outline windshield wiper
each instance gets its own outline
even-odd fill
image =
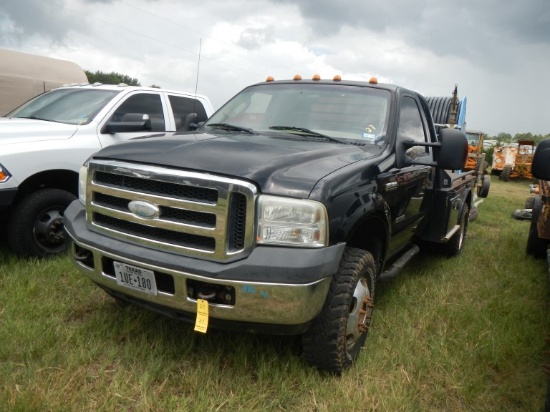
[[[270,129],[279,131],[300,132],[296,134],[311,136],[320,138],[334,142],[344,144],[346,144],[346,142],[337,138],[336,138],[322,134],[306,128],[290,126],[272,126],[268,128]]]
[[[208,124],[205,126],[218,128],[229,131],[240,131],[245,132],[251,134],[258,134],[252,129],[230,124],[228,123],[211,123],[213,124]]]

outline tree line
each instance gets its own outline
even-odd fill
[[[540,141],[550,138],[550,134],[543,135],[541,134],[533,134],[529,132],[525,133],[518,133],[513,136],[508,133],[502,132],[495,136],[486,135],[484,139],[487,140],[497,140],[497,146],[501,146],[508,143],[516,143],[522,140],[530,140],[534,142],[536,146]]]
[[[85,70],[85,73],[90,84],[96,83],[111,84],[119,84],[123,83],[129,86],[142,86],[138,79],[119,73],[113,72],[107,73],[100,71],[90,72],[92,71]],[[160,88],[160,86],[152,84],[148,87]]]

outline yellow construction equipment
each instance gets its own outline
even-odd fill
[[[535,148],[535,142],[532,140],[521,140],[516,143],[494,148],[493,159],[491,174],[499,175],[500,180],[507,181],[511,178],[519,178],[532,179],[531,169],[531,165]]]

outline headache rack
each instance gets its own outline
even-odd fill
[[[112,237],[151,248],[214,261],[233,261],[247,256],[253,244],[256,187],[248,182],[206,174],[124,162],[94,160],[89,163],[86,191],[87,222],[91,230],[103,233]],[[131,201],[141,201],[157,212],[153,216],[142,216],[131,211],[129,206]]]

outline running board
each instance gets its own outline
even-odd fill
[[[397,276],[397,275],[412,258],[419,253],[420,249],[418,245],[413,244],[400,258],[396,260],[390,268],[386,271],[380,274],[378,279],[384,281],[392,279]]]

